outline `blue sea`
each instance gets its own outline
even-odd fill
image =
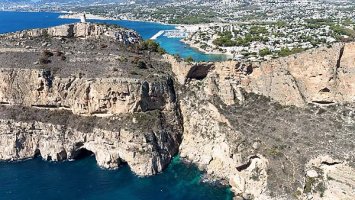
[[[63,19],[57,18],[61,15],[58,13],[34,12],[0,12],[0,33],[4,33],[27,29],[36,28],[44,28],[63,24],[70,23],[78,22],[80,20],[72,19]],[[170,54],[177,54],[184,58],[191,56],[195,61],[219,61],[227,59],[225,55],[206,54],[188,46],[182,42],[177,38],[168,38],[164,36],[160,36],[156,41]],[[145,39],[149,39],[154,35],[161,30],[171,30],[176,28],[170,25],[165,25],[157,23],[145,22],[130,21],[124,20],[89,20],[87,21],[115,24],[119,25],[126,28],[132,29],[136,31]]]
[[[133,174],[127,164],[116,170],[108,170],[100,169],[96,164],[95,157],[87,157],[80,160],[61,162],[56,163],[44,161],[39,158],[20,162],[0,162],[0,200],[62,200],[81,199],[94,200],[109,200],[113,199],[126,200],[209,200],[227,200],[232,199],[232,194],[228,187],[222,187],[209,184],[202,181],[203,174],[197,168],[192,165],[184,165],[177,156],[163,173],[154,176],[141,178]],[[36,13],[0,12],[0,33],[10,32],[32,28],[41,28],[75,22],[78,20],[64,19],[58,19],[59,14],[53,13]],[[106,21],[109,23],[114,23],[125,27],[134,29],[141,34],[143,38],[149,38],[160,30],[175,28],[173,27],[154,23],[123,21]],[[181,55],[191,55],[197,60],[210,57],[195,50],[190,48],[185,48],[183,44],[176,39],[172,39],[161,37],[157,39],[169,53],[178,53]]]
[[[94,157],[88,157],[80,160],[55,163],[43,161],[39,158],[15,163],[0,163],[0,199],[9,200],[13,199],[24,200],[28,199],[35,200],[67,200],[72,199],[83,200],[110,200],[112,199],[123,200],[224,200],[231,199],[231,193],[228,188],[201,183],[201,178],[202,174],[192,165],[188,166],[180,162],[178,157],[175,158],[166,170],[162,173],[151,177],[139,178],[132,173],[127,165],[123,166],[116,170],[105,170],[98,167]]]

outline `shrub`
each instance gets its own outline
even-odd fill
[[[39,63],[42,64],[48,64],[52,62],[46,57],[42,57],[39,59]]]
[[[141,69],[147,69],[147,66],[145,62],[140,60],[139,60],[137,64],[137,67]]]
[[[142,50],[146,50],[159,53],[161,54],[165,54],[167,52],[162,48],[161,48],[159,44],[153,40],[149,40],[151,39],[144,41],[141,43],[140,42],[139,49]]]
[[[59,56],[57,57],[64,55],[64,53],[58,50],[57,50],[54,52],[55,56]]]
[[[300,48],[295,48],[291,49],[287,48],[282,48],[281,51],[278,52],[278,55],[282,57],[288,56],[296,53],[299,53],[305,50],[306,49]]]
[[[100,47],[102,49],[107,48],[109,46],[106,44],[101,44]]]
[[[271,50],[267,48],[263,48],[265,49],[261,49],[259,52],[259,55],[263,57],[264,56],[269,55],[273,52],[269,51]]]
[[[47,57],[48,58],[53,56],[54,55],[51,51],[47,50],[43,50],[42,52],[42,56],[45,57]]]
[[[185,61],[186,62],[190,63],[194,61],[195,60],[191,57],[193,56],[190,56],[186,58]]]

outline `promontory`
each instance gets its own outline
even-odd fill
[[[53,161],[74,160],[93,153],[100,167],[115,169],[125,162],[134,173],[140,176],[154,175],[163,171],[174,155],[179,155],[183,160],[194,164],[206,173],[207,179],[231,186],[236,199],[355,199],[355,43],[339,43],[264,62],[187,62],[166,54],[157,44],[151,41],[145,41],[134,31],[111,25],[87,23],[77,23],[42,29],[36,29],[0,35],[0,161],[17,161],[41,156],[43,160]]]

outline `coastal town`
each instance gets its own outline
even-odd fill
[[[153,40],[160,36],[181,38],[182,42],[205,53],[212,54],[224,54],[230,59],[238,60],[259,61],[286,56],[309,49],[324,46],[330,47],[333,43],[341,41],[350,41],[355,38],[354,23],[355,15],[353,11],[355,7],[355,2],[350,0],[323,1],[319,0],[253,0],[249,1],[239,0],[207,1],[199,0],[173,1],[168,0],[159,2],[153,1],[123,1],[118,3],[107,1],[97,1],[89,6],[79,6],[73,1],[69,1],[64,4],[59,4],[50,1],[44,4],[30,4],[12,3],[0,6],[5,10],[33,9],[33,11],[44,10],[65,11],[70,13],[61,17],[68,18],[78,18],[77,14],[71,13],[87,13],[88,19],[112,19],[156,22],[175,25],[178,30],[160,31],[152,36]]]
[[[344,21],[340,24],[324,20],[298,20],[300,21],[288,22],[280,21],[273,23],[268,23],[258,24],[254,23],[244,24],[237,24],[233,23],[227,24],[211,24],[198,26],[197,31],[195,25],[180,26],[181,29],[191,33],[185,38],[182,41],[198,49],[203,52],[217,54],[227,54],[231,58],[238,60],[243,60],[256,61],[267,60],[278,57],[282,57],[301,52],[305,50],[326,45],[330,47],[334,42],[352,40],[355,35],[354,26],[351,20]]]

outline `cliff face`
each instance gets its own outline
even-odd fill
[[[354,52],[355,46],[354,42],[347,44],[337,44],[330,48],[325,47],[314,50],[308,52],[285,58],[263,63],[252,67],[256,68],[245,83],[246,89],[272,98],[284,104],[289,105],[303,106],[309,103],[328,104],[337,103],[354,102],[355,86],[353,82],[355,78]]]
[[[179,62],[180,68],[174,71],[180,79],[181,87],[179,91],[179,97],[184,129],[183,140],[180,146],[180,153],[182,157],[196,164],[214,179],[220,179],[228,181],[236,195],[245,199],[306,199],[310,198],[341,199],[351,199],[355,198],[354,187],[354,163],[354,103],[355,90],[353,82],[355,66],[353,60],[355,56],[353,43],[336,45],[331,48],[323,48],[259,64],[251,63],[239,63],[231,61],[219,63],[202,63],[190,65]],[[331,177],[333,172],[337,178]]]
[[[91,115],[95,114],[108,115],[141,111],[172,109],[174,108],[175,97],[172,79],[168,77],[155,82],[151,82],[131,78],[80,78],[75,76],[69,77],[56,77],[51,70],[17,69],[9,69],[3,68],[0,72],[0,77],[2,81],[0,84],[0,103],[7,105],[20,105],[39,108],[60,109],[58,108],[70,110],[76,114],[80,114]]]
[[[61,161],[69,159],[77,159],[84,155],[89,151],[95,155],[98,165],[104,168],[115,169],[123,162],[127,163],[130,167],[132,171],[138,175],[152,175],[162,171],[169,162],[172,157],[177,151],[180,139],[179,132],[179,127],[174,118],[167,113],[162,113],[155,111],[125,115],[121,115],[114,118],[102,118],[75,116],[67,111],[52,111],[18,107],[12,108],[1,106],[0,133],[0,145],[3,147],[0,155],[0,159],[10,161],[26,159],[39,155],[45,160],[54,161]]]
[[[105,168],[116,168],[125,161],[137,175],[151,175],[162,171],[176,152],[205,171],[210,179],[220,181],[231,186],[237,199],[354,199],[355,179],[354,175],[355,87],[355,43],[337,44],[330,48],[322,48],[262,63],[239,63],[234,61],[188,64],[167,55],[163,57],[152,52],[139,50],[139,37],[132,31],[110,26],[84,23],[22,32],[0,36],[0,146],[4,148],[0,153],[0,160],[18,160],[31,158],[39,155],[46,160],[58,161],[79,158],[90,153],[94,154],[99,165]]]
[[[0,144],[3,148],[0,154],[0,160],[18,160],[27,159],[39,155],[45,160],[60,161],[70,159],[77,159],[84,155],[92,153],[101,167],[108,168],[116,168],[123,162],[128,164],[134,173],[141,175],[151,175],[161,172],[170,161],[173,155],[177,153],[182,134],[173,79],[168,73],[160,72],[167,64],[159,61],[160,57],[151,52],[147,60],[147,52],[136,52],[141,38],[134,32],[120,28],[103,25],[81,23],[44,29],[25,31],[1,36],[0,98],[1,109],[0,114]]]

